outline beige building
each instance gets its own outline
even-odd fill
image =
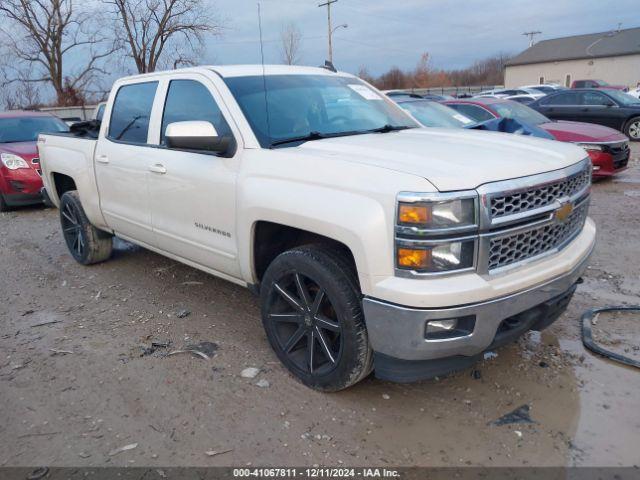
[[[621,30],[540,41],[508,62],[505,71],[505,87],[512,88],[525,85],[545,83],[556,83],[569,87],[574,80],[592,79],[601,80],[613,84],[634,87],[640,82],[640,27]]]

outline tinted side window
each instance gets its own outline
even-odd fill
[[[161,144],[165,145],[165,134],[167,125],[171,123],[183,121],[206,121],[211,123],[215,128],[219,136],[231,136],[232,133],[219,108],[208,89],[204,85],[197,81],[191,80],[174,80],[170,82],[165,104],[161,130]]]
[[[575,81],[574,84],[574,88],[585,88],[587,86],[585,81]]]
[[[486,110],[480,107],[474,105],[466,104],[452,104],[448,106],[453,108],[468,117],[478,122],[482,122],[496,118],[496,117]]]
[[[152,107],[158,82],[143,83],[127,85],[120,87],[116,96],[111,114],[111,119],[109,127],[108,137],[114,140],[142,144],[146,144]]]
[[[604,94],[597,92],[583,92],[579,95],[581,95],[581,105],[604,106],[613,103]]]
[[[563,92],[549,97],[544,99],[544,105],[560,106],[565,105],[581,105],[580,101],[579,94],[575,92]]]

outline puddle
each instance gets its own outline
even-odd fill
[[[573,440],[572,465],[589,466],[630,466],[638,463],[638,440],[640,436],[640,417],[638,413],[640,406],[640,372],[636,369],[613,362],[588,352],[579,341],[562,339],[560,343],[563,349],[574,353],[578,356],[584,355],[584,362],[577,362],[574,368],[579,382],[579,413],[576,431]]]

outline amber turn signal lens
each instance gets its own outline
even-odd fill
[[[406,204],[401,204],[399,208],[399,223],[422,224],[427,224],[431,219],[431,213],[430,208],[423,206],[410,205]]]
[[[431,264],[431,251],[422,249],[413,249],[399,248],[397,253],[398,259],[398,267],[425,269]]]

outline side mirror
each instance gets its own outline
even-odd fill
[[[232,137],[220,137],[215,128],[210,122],[202,121],[184,121],[171,123],[166,128],[165,133],[166,143],[169,148],[192,150],[198,150],[222,153],[226,152],[229,148],[232,142]]]

